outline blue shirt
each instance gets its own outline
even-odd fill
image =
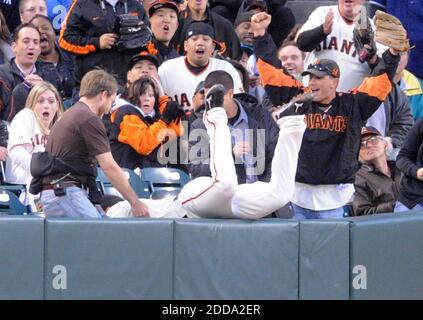
[[[423,62],[421,58],[423,55],[423,0],[371,0],[370,3],[380,7],[390,14],[394,15],[400,20],[408,32],[408,36],[411,42],[416,47],[410,50],[410,58],[407,69],[418,77],[423,79]]]
[[[249,143],[252,151],[253,146],[252,137],[250,133],[248,121],[248,116],[241,104],[236,100],[235,100],[240,110],[240,114],[238,118],[233,125],[228,123],[231,134],[232,147],[238,142],[245,141]],[[254,172],[255,164],[252,153],[246,154],[242,157],[242,161],[245,167],[246,173],[246,183],[252,183],[258,180],[257,176],[252,172]]]

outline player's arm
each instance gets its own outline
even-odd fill
[[[255,53],[257,57],[257,67],[259,71],[261,81],[272,103],[276,106],[278,106],[291,100],[292,97],[302,91],[302,86],[300,82],[292,77],[282,66],[280,61],[277,57],[277,50],[275,44],[266,30],[271,21],[271,16],[264,12],[261,12],[254,15],[251,19],[251,24],[253,28],[254,36],[253,45]]]
[[[378,109],[380,105],[386,98],[392,89],[393,85],[392,83],[400,58],[398,52],[393,49],[390,49],[385,51],[381,58],[369,77],[366,77],[358,88],[351,91],[357,101],[360,110],[361,118],[365,121]]]

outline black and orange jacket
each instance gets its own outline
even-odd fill
[[[160,65],[165,61],[179,57],[180,55],[172,45],[167,46],[164,44],[160,42],[155,38],[153,36],[153,39],[147,44],[146,49],[149,53],[157,57]]]
[[[114,10],[112,6],[105,0],[74,0],[66,16],[65,23],[60,32],[59,40],[59,44],[61,48],[71,53],[76,55],[75,62],[75,75],[77,80],[80,81],[84,74],[96,67],[100,67],[110,73],[115,75],[120,84],[124,85],[130,57],[136,54],[138,50],[130,50],[123,52],[118,52],[115,48],[102,50],[100,47],[100,36],[106,33],[113,33],[116,16],[125,13],[124,6],[124,2],[127,2],[128,13],[132,15],[136,15],[149,26],[149,20],[141,4],[136,0],[130,0],[118,1]]]
[[[114,158],[120,166],[131,169],[147,167],[153,167],[162,166],[159,162],[159,158],[163,156],[163,143],[171,142],[183,134],[183,128],[181,123],[172,122],[169,126],[160,119],[160,115],[165,109],[170,100],[166,95],[159,98],[159,108],[152,119],[146,119],[142,114],[137,107],[118,97],[111,115],[111,129],[109,135],[111,150]]]
[[[369,77],[365,78],[360,86],[348,93],[337,93],[330,105],[323,106],[316,102],[295,103],[285,111],[282,115],[305,114],[307,126],[300,151],[296,177],[297,182],[315,185],[330,184],[353,183],[355,174],[359,167],[358,157],[361,135],[361,128],[368,118],[375,112],[391,91],[393,86],[392,82],[399,60],[399,56],[395,56],[386,51]],[[289,102],[294,96],[307,90],[282,67],[280,62],[277,58],[275,46],[269,35],[254,38],[254,51],[258,58],[257,66],[259,71],[261,80],[272,103],[276,106]]]
[[[225,58],[229,57],[230,58],[238,61],[241,59],[242,53],[239,40],[230,21],[215,13],[207,8],[206,11],[207,18],[203,22],[211,25],[215,33],[215,41],[219,43],[220,47],[219,55]],[[176,43],[180,54],[184,55],[184,42],[188,27],[193,21],[188,9],[181,13],[178,30],[172,40]]]

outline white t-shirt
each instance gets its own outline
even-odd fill
[[[9,129],[9,133],[8,150],[9,154],[6,163],[6,181],[11,183],[26,184],[30,183],[32,177],[29,170],[32,153],[45,151],[45,147],[47,142],[47,138],[42,133],[36,121],[34,112],[32,110],[25,108],[16,114],[11,123]]]
[[[198,83],[204,80],[211,71],[222,70],[228,72],[232,77],[234,81],[234,94],[244,92],[242,83],[239,75],[235,68],[228,62],[220,59],[211,58],[208,66],[204,71],[197,75],[193,74],[186,65],[185,57],[180,57],[165,61],[159,68],[158,72],[163,89],[166,95],[168,95],[171,99],[177,101],[182,106],[184,110],[192,110],[192,98]]]
[[[301,28],[300,33],[316,28],[324,23],[326,15],[331,8],[334,13],[334,18],[332,31],[318,47],[308,54],[304,62],[304,70],[317,59],[330,59],[336,61],[340,69],[340,81],[336,91],[341,92],[346,92],[360,85],[364,78],[369,75],[370,69],[367,62],[361,63],[357,55],[354,45],[353,37],[354,23],[348,24],[341,16],[339,12],[338,6],[322,6],[315,9],[311,14],[305,24]],[[377,43],[378,55],[380,55],[388,48]],[[308,75],[303,80],[304,86],[308,86]],[[375,29],[372,21],[371,21],[373,29]]]

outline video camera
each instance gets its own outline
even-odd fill
[[[136,16],[128,14],[122,14],[117,16],[115,22],[114,31],[118,36],[118,40],[116,44],[118,51],[123,51],[140,48],[146,46],[152,38],[152,34],[149,28]]]

